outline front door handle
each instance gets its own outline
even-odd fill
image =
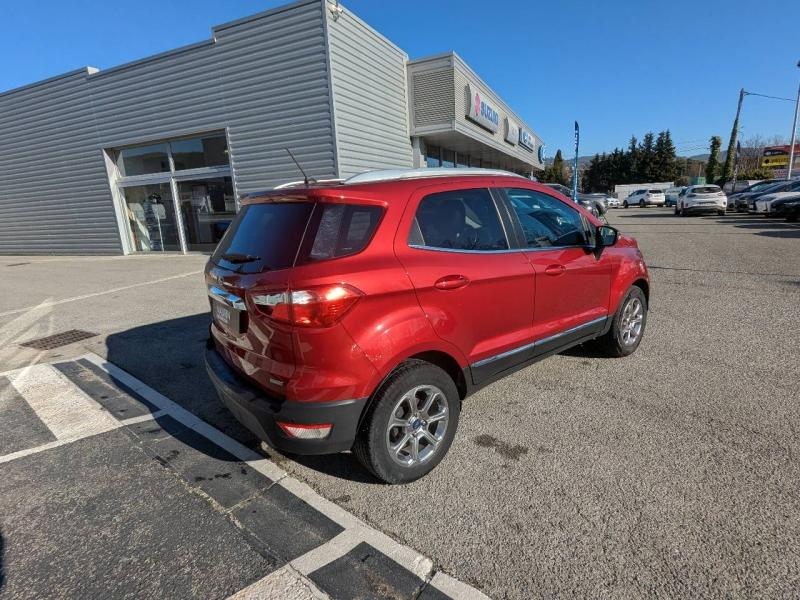
[[[564,265],[560,264],[553,264],[546,267],[544,271],[547,275],[553,276],[557,276],[562,275],[565,271]]]
[[[464,287],[469,283],[469,279],[461,274],[457,275],[451,275],[445,276],[437,280],[434,285],[437,289],[444,290],[452,290]]]

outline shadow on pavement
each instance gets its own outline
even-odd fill
[[[197,416],[246,446],[280,463],[284,458],[275,450],[264,451],[258,438],[238,422],[221,402],[205,370],[204,355],[210,320],[208,312],[141,326],[108,336],[106,340],[108,360]],[[351,454],[342,454],[322,456],[291,456],[293,460],[309,468],[334,476],[361,482],[378,483],[357,462]]]

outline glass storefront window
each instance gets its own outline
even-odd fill
[[[437,146],[428,145],[426,148],[426,164],[429,168],[441,166],[440,155],[440,148]]]
[[[455,167],[455,152],[451,150],[443,149],[442,152],[442,167],[451,168]]]
[[[162,143],[123,149],[119,151],[117,162],[118,167],[122,176],[129,176],[168,172],[170,169],[167,151],[167,145]]]
[[[477,157],[471,156],[470,159],[470,166],[480,168],[481,166],[481,159]]]
[[[169,183],[156,184],[127,187],[122,189],[125,200],[127,213],[134,249],[138,251],[181,251],[176,222],[175,209]]]
[[[179,202],[187,249],[191,251],[213,251],[235,216],[236,206],[231,176],[177,182]]]
[[[457,168],[465,168],[469,167],[469,156],[461,153],[457,153]]]
[[[228,165],[228,155],[226,137],[222,134],[174,141],[170,142],[175,171],[181,170]]]

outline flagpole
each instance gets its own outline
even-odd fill
[[[573,169],[572,194],[572,198],[574,202],[578,203],[578,163],[579,141],[579,126],[577,121],[575,121],[575,151]]]

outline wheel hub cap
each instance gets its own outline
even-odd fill
[[[430,460],[436,452],[447,430],[449,415],[447,400],[444,394],[438,387],[431,385],[422,385],[411,389],[400,398],[395,405],[388,424],[385,438],[390,455],[395,462],[407,467],[411,467]]]
[[[644,308],[642,303],[639,298],[630,298],[623,309],[620,326],[620,331],[623,344],[627,346],[633,345],[639,339],[642,329],[644,317]]]

